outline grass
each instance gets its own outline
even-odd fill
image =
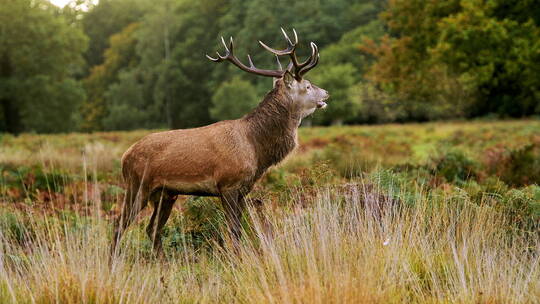
[[[142,216],[122,241],[122,254],[111,261],[108,254],[111,232],[111,222],[122,196],[118,159],[127,146],[148,131],[105,133],[89,135],[26,135],[17,138],[5,136],[0,140],[0,303],[397,303],[537,303],[540,298],[540,242],[538,221],[540,217],[540,188],[535,174],[540,157],[538,151],[540,121],[510,121],[301,129],[299,151],[265,176],[251,196],[265,199],[263,213],[251,208],[245,215],[243,244],[235,251],[227,239],[220,209],[215,200],[206,197],[179,201],[165,230],[164,245],[167,255],[164,260],[153,257],[144,230],[148,217]],[[226,238],[224,247],[217,245],[220,238]]]
[[[217,302],[262,303],[394,303],[413,302],[436,303],[535,303],[540,295],[540,243],[536,239],[505,229],[507,219],[488,206],[478,206],[467,201],[436,206],[421,196],[413,208],[374,202],[372,194],[361,182],[344,192],[331,188],[321,188],[307,207],[265,212],[266,216],[261,219],[253,209],[247,216],[252,225],[237,255],[230,247],[201,251],[187,245],[183,250],[170,252],[167,261],[153,259],[135,245],[144,242],[140,231],[132,231],[125,243],[123,255],[113,261],[113,267],[109,268],[108,246],[109,224],[100,217],[93,217],[79,229],[74,229],[47,217],[32,217],[27,224],[35,233],[21,244],[4,235],[0,281],[3,303],[165,303]],[[378,207],[380,203],[385,212],[380,213]]]

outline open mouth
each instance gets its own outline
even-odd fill
[[[322,99],[322,100],[317,102],[317,109],[323,109],[327,107],[327,103],[325,101],[330,97],[328,96]]]
[[[317,109],[324,109],[327,105],[327,103],[323,101],[318,101],[317,104]]]

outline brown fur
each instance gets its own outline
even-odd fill
[[[240,119],[223,121],[199,128],[175,130],[150,134],[131,146],[122,157],[122,172],[127,185],[127,191],[121,216],[116,223],[113,251],[123,232],[150,200],[155,206],[147,231],[157,250],[161,250],[160,233],[170,213],[176,195],[196,195],[217,196],[221,198],[230,228],[235,238],[239,237],[240,229],[240,217],[245,205],[244,198],[251,190],[255,183],[269,167],[283,160],[296,146],[297,129],[302,117],[286,90],[283,80],[279,80],[274,88],[252,112]]]

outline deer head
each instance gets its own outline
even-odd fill
[[[258,75],[274,78],[274,87],[278,86],[284,89],[294,102],[295,109],[300,115],[303,118],[313,113],[316,109],[325,108],[327,105],[325,101],[329,98],[328,92],[314,85],[308,80],[303,78],[304,75],[318,64],[319,56],[318,48],[315,43],[310,42],[311,50],[311,56],[303,62],[299,62],[296,53],[298,38],[296,31],[293,28],[294,38],[294,43],[288,36],[282,27],[281,30],[287,43],[287,48],[280,50],[273,49],[259,40],[259,44],[264,48],[275,55],[279,66],[279,70],[271,70],[259,69],[254,65],[250,55],[248,57],[249,66],[242,63],[234,54],[234,46],[233,39],[231,36],[228,46],[222,36],[221,40],[226,52],[224,56],[217,52],[217,58],[206,55],[207,58],[215,62],[229,61],[244,71]],[[283,70],[278,56],[290,56],[290,62],[285,70]]]

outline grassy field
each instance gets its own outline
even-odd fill
[[[111,261],[108,255],[112,218],[117,215],[123,192],[119,160],[127,147],[150,131],[118,132],[86,134],[0,136],[0,303],[7,303],[428,303],[538,303],[540,299],[540,120],[441,123],[300,129],[299,149],[278,167],[270,169],[250,196],[265,201],[263,213],[250,208],[244,218],[244,237],[238,253],[233,250],[226,236],[219,201],[209,198],[179,198],[165,231],[164,246],[167,258],[154,258],[144,231],[150,209],[144,212],[123,239],[122,255]],[[223,238],[225,246],[217,245]]]

